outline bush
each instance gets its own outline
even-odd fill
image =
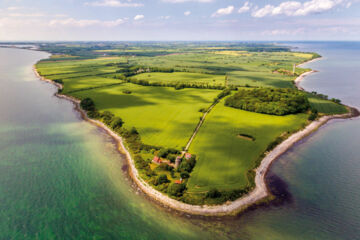
[[[190,174],[188,172],[184,171],[185,172],[181,172],[180,175],[182,179],[186,179],[190,177]]]
[[[216,198],[221,197],[221,193],[216,189],[214,188],[210,190],[209,190],[206,195],[207,198]]]
[[[130,134],[133,135],[138,135],[139,134],[136,128],[134,127],[132,127],[130,131]]]
[[[123,90],[122,92],[125,94],[130,94],[133,93],[129,90]]]
[[[318,117],[318,116],[317,112],[311,112],[311,113],[308,118],[308,120],[313,121]]]
[[[101,115],[101,119],[102,118],[104,123],[108,125],[110,125],[112,122],[114,117],[114,113],[113,115],[112,113],[108,111],[104,111]]]
[[[179,184],[173,183],[171,184],[170,184],[167,190],[169,194],[173,196],[178,197],[182,196],[185,189],[186,189],[185,184]]]
[[[82,100],[81,100],[80,104],[81,108],[85,110],[86,111],[95,111],[95,104],[91,98],[86,98]]]
[[[112,129],[114,129],[122,127],[123,123],[124,124],[123,120],[119,117],[115,117],[111,123],[111,125],[110,125]]]
[[[161,185],[161,184],[170,182],[168,179],[166,174],[162,174],[158,176],[154,184],[155,185]]]

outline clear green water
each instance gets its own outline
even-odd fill
[[[100,130],[81,120],[70,103],[52,96],[55,88],[36,79],[31,68],[36,61],[47,56],[45,53],[11,49],[0,49],[0,239],[282,239],[359,239],[360,233],[360,145],[360,120],[337,121],[327,125],[315,134],[298,144],[274,164],[269,175],[271,179],[280,178],[291,196],[285,203],[256,209],[235,218],[197,218],[172,212],[148,200],[133,186],[126,173],[126,162],[117,152],[110,138]],[[325,58],[308,66],[322,71],[307,78],[303,83],[304,88],[329,94],[355,106],[360,106],[360,67],[360,43],[296,43],[302,49],[320,52]]]

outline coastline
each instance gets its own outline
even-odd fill
[[[80,100],[66,95],[55,93],[57,97],[68,100],[74,104],[76,110],[79,111],[83,119],[103,129],[114,139],[117,144],[118,150],[125,155],[129,164],[129,174],[138,187],[148,196],[166,206],[181,212],[183,212],[194,215],[215,216],[220,216],[237,214],[250,206],[260,202],[271,195],[268,189],[265,178],[267,172],[273,162],[290,148],[297,142],[315,131],[331,119],[358,117],[359,112],[355,109],[349,107],[349,113],[338,115],[328,115],[312,122],[303,129],[295,133],[278,145],[262,159],[260,166],[256,170],[255,183],[255,187],[251,192],[232,202],[228,202],[221,205],[204,206],[187,204],[171,198],[153,188],[143,180],[140,177],[130,153],[126,148],[123,139],[104,124],[102,122],[88,118],[86,112],[80,108]],[[39,75],[34,64],[33,69],[36,75],[40,80],[45,81],[54,85],[58,88],[62,89],[62,85],[54,82]],[[297,84],[306,76],[316,71],[310,71],[300,75],[295,81],[296,86],[301,90],[304,90]],[[318,60],[317,58],[310,61]]]

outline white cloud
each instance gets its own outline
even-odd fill
[[[295,1],[289,1],[281,3],[277,6],[271,5],[266,5],[265,7],[255,10],[252,14],[253,17],[257,17],[259,18],[267,16],[285,15],[288,16],[305,16],[311,14],[324,12],[332,9],[343,2],[343,0],[313,0],[302,3]]]
[[[189,16],[191,13],[191,11],[185,11],[184,14],[185,16]]]
[[[229,6],[225,8],[221,8],[217,10],[213,15],[212,13],[212,17],[219,17],[224,15],[228,15],[232,13],[234,9],[234,6]]]
[[[158,18],[162,19],[167,20],[171,18],[171,16],[161,16]]]
[[[145,16],[143,15],[136,15],[134,18],[135,21],[143,19]]]
[[[251,6],[251,5],[248,1],[246,2],[245,2],[243,6],[239,8],[238,13],[244,13],[249,11]]]
[[[8,16],[13,17],[43,17],[47,15],[40,13],[39,13],[9,13]]]
[[[127,20],[125,19],[118,19],[111,21],[90,20],[86,19],[81,20],[77,20],[73,18],[67,18],[65,19],[55,19],[50,21],[49,26],[61,26],[80,27],[98,26],[109,27],[114,27],[122,24]]]
[[[296,36],[297,35],[302,34],[306,31],[305,30],[304,28],[299,28],[295,29],[290,29],[292,30],[286,29],[279,29],[267,30],[263,32],[262,31],[262,35],[267,35],[276,36],[283,35],[287,36],[292,35]]]
[[[11,6],[13,7],[8,7],[7,10],[12,11],[18,10],[22,8],[21,7]]]
[[[130,0],[129,0],[125,2],[117,0],[99,0],[101,1],[90,2],[86,2],[85,5],[101,7],[141,7],[145,5],[141,3],[135,3]]]
[[[163,2],[174,3],[179,3],[192,2],[207,3],[213,2],[215,0],[162,0]]]

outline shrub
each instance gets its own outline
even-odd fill
[[[186,179],[190,177],[190,174],[188,172],[184,171],[185,172],[181,172],[180,175],[182,179]]]
[[[104,111],[101,115],[101,119],[102,118],[104,123],[108,125],[110,125],[112,122],[114,117],[114,113],[113,115],[112,113],[108,111]]]
[[[111,123],[111,125],[110,125],[112,129],[114,129],[122,127],[123,123],[124,124],[123,120],[119,117],[115,117]]]
[[[170,184],[167,190],[168,193],[173,196],[178,197],[182,196],[183,193],[185,189],[186,189],[185,184],[179,184],[174,183]]]
[[[81,100],[80,104],[81,108],[85,110],[86,111],[95,111],[95,104],[91,98],[86,98],[82,100]]]
[[[221,194],[217,189],[213,188],[214,189],[209,190],[206,195],[207,198],[217,198],[221,196]]]
[[[158,176],[155,182],[155,185],[159,185],[161,184],[170,182],[168,179],[166,174],[162,174]]]

